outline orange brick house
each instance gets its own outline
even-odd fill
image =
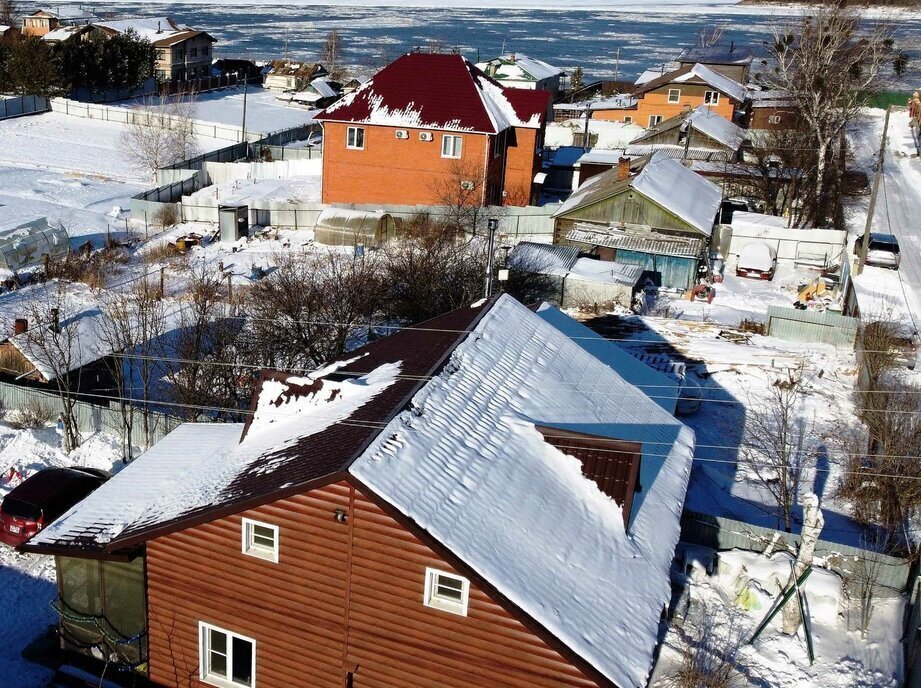
[[[317,115],[324,129],[322,202],[333,204],[443,205],[447,195],[466,192],[473,202],[483,205],[527,205],[538,193],[534,180],[539,171],[549,93],[544,91],[504,88],[460,55],[412,53],[400,57],[351,94]]]
[[[735,120],[740,107],[747,100],[747,89],[741,84],[707,66],[699,64],[685,66],[644,83],[632,95],[635,103],[626,102],[622,99],[618,100],[608,109],[595,106],[592,115],[593,119],[624,122],[649,127],[698,107],[705,106],[711,111],[731,121]]]

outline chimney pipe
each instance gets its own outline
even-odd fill
[[[620,157],[618,161],[617,174],[617,181],[622,181],[630,177],[630,167],[631,159],[626,157]]]
[[[24,334],[28,329],[28,320],[25,318],[16,318],[14,322],[14,334]]]

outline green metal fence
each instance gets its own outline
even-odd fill
[[[798,310],[790,307],[768,306],[768,334],[789,341],[797,342],[830,344],[835,346],[848,347],[854,346],[859,325],[859,319],[828,311],[820,312]]]

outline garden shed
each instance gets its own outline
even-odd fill
[[[329,207],[324,209],[320,214],[314,229],[316,241],[321,244],[339,246],[378,245],[396,236],[397,230],[397,222],[389,213]]]
[[[54,258],[67,254],[69,248],[69,237],[66,231],[61,225],[53,226],[43,216],[26,222],[0,223],[0,270],[4,269],[13,272],[40,264],[44,255]]]

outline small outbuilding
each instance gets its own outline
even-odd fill
[[[318,243],[336,246],[378,245],[396,236],[398,229],[397,220],[388,213],[380,212],[330,207],[321,211],[314,229],[314,238]]]

